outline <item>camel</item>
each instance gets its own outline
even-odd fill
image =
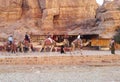
[[[49,46],[50,50],[51,51],[52,51],[54,47],[56,42],[52,39],[51,40],[47,38],[48,39],[46,39],[42,42],[42,46],[40,50],[40,52],[45,51],[46,51],[46,50]]]
[[[80,50],[81,56],[82,54],[82,48],[86,46],[91,42],[89,41],[85,42],[87,43],[82,43],[82,40],[80,39],[75,39],[71,44],[71,50],[72,52],[76,50],[74,49],[78,48]]]
[[[66,39],[64,39],[64,41],[59,43],[57,42],[56,41],[56,46],[69,46],[69,41]]]
[[[22,43],[22,41],[16,42],[14,42],[10,45],[7,41],[3,46],[5,51],[14,53],[19,52],[24,52],[22,51],[27,52],[31,49],[31,51],[34,51],[33,46],[32,44],[27,41],[24,40]]]
[[[69,41],[66,39],[64,39],[63,42],[59,42],[59,44],[57,41],[55,47],[63,47],[61,46],[69,47]],[[54,50],[57,51],[57,49]]]
[[[40,50],[40,53],[42,51],[46,51],[46,47],[47,49],[49,47],[50,48],[50,52],[52,52],[53,48],[63,46],[68,46],[69,45],[69,41],[66,39],[64,39],[64,41],[59,43],[55,41],[52,39],[51,40],[47,39],[43,41],[42,46]],[[56,48],[55,51],[57,51]]]
[[[9,52],[16,53],[17,51],[17,46],[14,42],[11,44],[9,44],[8,42],[4,44],[4,49]]]
[[[32,43],[28,43],[30,42],[25,40],[21,43],[20,44],[21,51],[28,52],[29,50],[34,51],[34,49]]]
[[[17,45],[17,51],[22,52],[23,52],[23,48],[24,46],[22,41],[19,41]]]

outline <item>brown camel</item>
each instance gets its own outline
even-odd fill
[[[28,52],[29,50],[34,51],[34,49],[32,43],[28,42],[30,41],[24,40],[22,44],[20,45],[22,46],[21,49],[23,49],[24,52]],[[23,47],[24,48],[22,48],[22,47]]]
[[[52,51],[55,45],[55,42],[52,38],[51,40],[47,38],[47,39],[44,40],[42,44],[42,46],[40,50],[40,52],[44,51],[48,51],[45,49],[50,48],[50,51]]]
[[[50,47],[48,48],[50,48],[50,52],[52,52],[53,48],[63,46],[61,45],[68,46],[69,45],[69,41],[66,39],[65,38],[63,42],[58,42],[60,43],[57,42],[52,39],[51,38],[51,42],[50,39],[47,39],[43,41],[42,46],[40,50],[40,53],[42,51],[46,51],[46,48]],[[55,51],[57,51],[56,48]]]
[[[75,51],[76,47],[77,48],[81,51],[80,52],[82,56],[82,48],[86,46],[91,42],[89,41],[85,43],[84,42],[83,44],[81,39],[75,39],[71,44],[71,48],[72,46],[71,50],[74,51]]]
[[[17,51],[17,46],[14,42],[11,44],[9,44],[8,42],[4,44],[4,49],[9,52],[16,53]]]

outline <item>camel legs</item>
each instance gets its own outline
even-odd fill
[[[51,53],[54,47],[54,45],[52,45],[50,51]]]
[[[73,43],[71,44],[72,48],[71,46],[71,51],[70,52],[72,56],[72,52],[76,51],[75,50],[75,44]]]
[[[44,52],[48,51],[46,49],[49,47],[50,47],[50,52],[52,52],[52,51],[54,47],[54,46],[42,46],[40,50],[40,52],[44,51]]]
[[[72,45],[72,49],[71,50],[72,52],[75,51],[76,46],[75,45],[74,43],[70,44]],[[82,55],[82,50],[80,44],[78,47],[78,50],[80,50],[80,54]]]
[[[40,49],[40,52],[44,51],[44,47],[43,45]]]
[[[81,55],[82,55],[82,50],[80,45],[78,49],[79,50]]]
[[[23,49],[24,45],[22,44],[18,46],[18,50],[19,52],[23,52],[24,50]]]
[[[70,44],[72,45],[72,49],[70,50],[75,51],[75,44],[74,43]]]

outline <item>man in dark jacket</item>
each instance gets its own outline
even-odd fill
[[[25,40],[29,42],[30,44],[30,37],[26,31],[25,38]]]
[[[110,46],[111,54],[115,54],[115,42],[113,38],[110,42]]]

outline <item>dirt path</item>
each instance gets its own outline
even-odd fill
[[[105,67],[107,66],[102,67],[88,66],[0,66],[0,82],[120,82],[120,66],[113,66]]]
[[[24,66],[18,65],[13,66],[11,65],[0,65],[0,82],[120,82],[120,67],[117,63],[119,64],[120,62],[118,62],[116,63],[109,63],[109,65],[104,65],[101,63],[97,65],[96,62],[94,66],[94,64],[89,65],[85,64],[78,66],[75,65],[71,66],[66,66],[68,65],[62,66],[47,66],[35,65],[37,66],[29,65]],[[65,53],[67,54],[61,54],[58,52],[48,52],[42,53],[38,52],[32,53],[15,53],[17,54],[6,53],[0,52],[0,57],[10,57],[32,56],[57,56],[55,55],[59,56],[63,55],[67,56],[74,55],[81,55],[78,51],[77,51],[72,54],[70,54],[70,52]],[[111,51],[88,51],[84,50],[83,53],[84,53],[83,55],[111,55],[110,52]],[[116,54],[119,55],[120,55],[120,51],[116,51]]]
[[[57,56],[61,55],[59,56],[64,55],[62,56],[66,55],[64,56],[75,55],[73,56],[77,55],[81,55],[81,52],[79,51],[76,51],[72,52],[67,52],[64,54],[60,54],[60,52],[35,52],[21,53],[14,53],[16,54],[12,53],[4,52],[0,52],[0,57],[11,56],[46,56],[44,55],[51,56],[59,55]],[[110,51],[105,51],[91,50],[82,50],[82,54],[85,55],[112,55]],[[117,50],[116,53],[116,55],[120,55],[120,50]]]

